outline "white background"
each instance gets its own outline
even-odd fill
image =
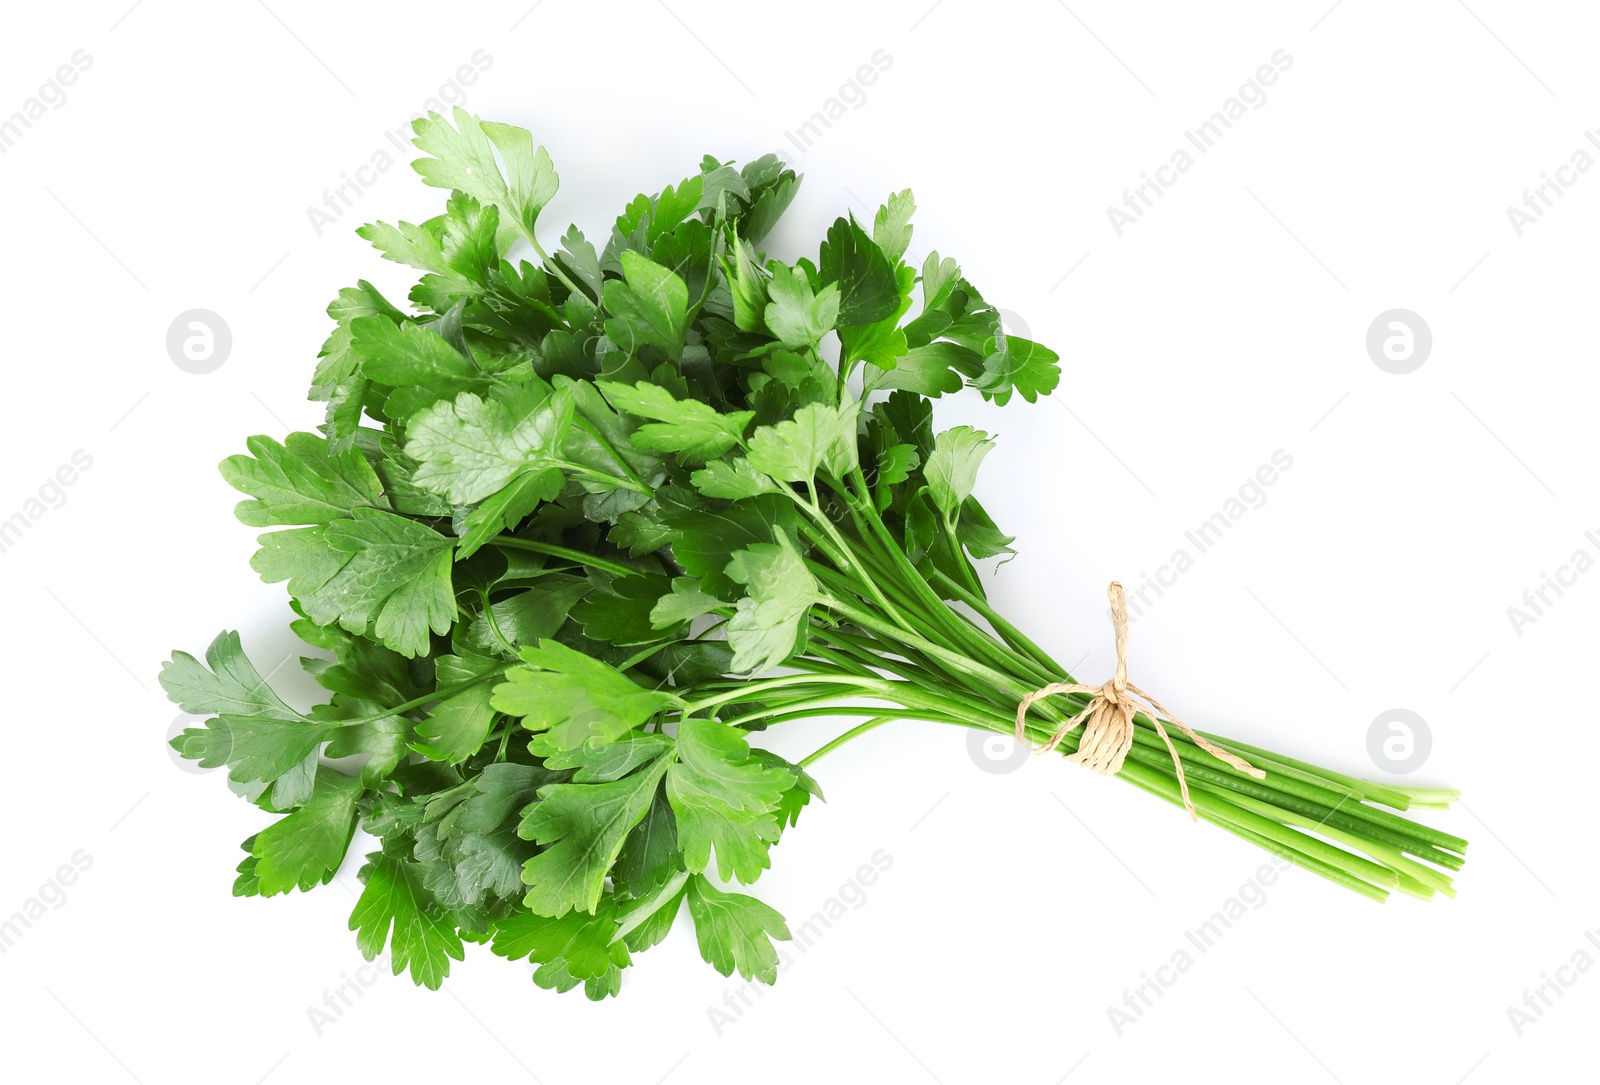
[[[1585,973],[1519,1037],[1506,1011],[1583,949],[1600,918],[1588,830],[1596,746],[1591,688],[1600,574],[1584,574],[1518,635],[1506,610],[1594,541],[1595,257],[1600,171],[1584,174],[1519,238],[1506,213],[1600,126],[1592,9],[1495,1],[1313,4],[905,3],[355,4],[118,2],[12,6],[0,42],[0,117],[19,107],[79,48],[93,64],[0,158],[8,329],[0,519],[20,510],[78,449],[94,462],[0,559],[8,646],[0,918],[24,907],[77,851],[93,863],[0,958],[5,1070],[103,1082],[345,1081],[374,1073],[574,1082],[1199,1080],[1482,1083],[1589,1074],[1600,974]],[[398,164],[318,237],[306,215],[480,51],[492,62],[464,95],[472,111],[531,128],[562,173],[546,236],[573,220],[598,237],[630,196],[690,175],[703,153],[746,159],[774,149],[880,49],[893,63],[797,162],[807,179],[771,250],[801,256],[838,213],[868,215],[890,189],[915,188],[917,256],[937,248],[1064,359],[1055,400],[994,410],[972,397],[939,403],[940,420],[999,432],[979,492],[1021,552],[991,580],[1000,607],[1090,681],[1112,666],[1104,583],[1138,584],[1281,448],[1294,465],[1133,627],[1132,674],[1189,722],[1369,776],[1368,724],[1394,707],[1419,712],[1432,730],[1432,755],[1406,782],[1462,787],[1466,807],[1425,817],[1473,842],[1458,901],[1372,903],[1294,871],[1203,955],[1184,939],[1253,876],[1265,855],[1125,786],[1043,758],[1009,774],[983,770],[961,734],[918,723],[887,726],[820,763],[829,803],[808,810],[756,891],[798,922],[882,848],[893,866],[732,1025],[707,1012],[738,988],[699,961],[688,928],[638,959],[620,998],[600,1005],[535,989],[525,968],[473,951],[437,994],[385,976],[319,1036],[307,1012],[362,963],[346,925],[359,859],[318,892],[261,902],[229,896],[238,843],[266,821],[211,776],[180,771],[162,744],[175,713],[154,681],[161,658],[236,627],[264,672],[295,653],[282,586],[260,584],[215,464],[252,434],[311,428],[321,410],[302,398],[336,290],[363,276],[397,296],[409,280],[352,234],[362,221],[432,216],[442,200]],[[1281,48],[1293,66],[1120,238],[1106,213]],[[180,371],[164,347],[169,322],[191,308],[212,309],[232,328],[232,354],[209,376]],[[1410,375],[1381,372],[1364,346],[1373,317],[1402,306],[1432,327],[1433,353]],[[1119,1037],[1106,1010],[1186,946],[1196,963]],[[819,723],[769,737],[787,755],[808,753],[840,725]],[[276,677],[308,698],[291,658]]]

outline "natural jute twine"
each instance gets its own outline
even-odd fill
[[[1158,715],[1163,716],[1208,754],[1260,780],[1266,774],[1237,756],[1214,746],[1172,715],[1152,697],[1130,683],[1127,676],[1128,621],[1122,585],[1113,581],[1108,588],[1114,626],[1117,663],[1113,677],[1101,686],[1054,682],[1026,695],[1017,706],[1015,739],[1029,746],[1024,724],[1029,707],[1038,699],[1057,694],[1091,693],[1091,700],[1077,716],[1065,720],[1044,745],[1032,749],[1035,754],[1049,753],[1080,723],[1085,728],[1077,752],[1066,758],[1105,776],[1119,772],[1133,743],[1135,713],[1143,709],[1171,754],[1184,805],[1191,819],[1197,820],[1180,758]]]

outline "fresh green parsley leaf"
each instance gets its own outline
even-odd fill
[[[768,813],[777,807],[784,793],[795,782],[792,774],[753,755],[741,730],[715,720],[688,718],[680,724],[676,743],[677,760],[669,772],[668,791],[675,806],[707,806],[719,804],[736,811],[748,813]]]
[[[853,462],[855,451],[855,430],[860,404],[853,401],[843,407],[834,407],[824,404],[811,404],[796,411],[792,419],[759,429],[750,438],[748,459],[751,467],[781,482],[801,483],[813,480],[825,463]]]
[[[667,875],[665,882],[647,894],[630,899],[619,911],[618,937],[633,952],[641,952],[661,942],[669,933],[687,892],[688,873],[680,869]]]
[[[610,875],[618,891],[632,897],[642,897],[662,886],[676,873],[682,869],[682,857],[678,850],[676,820],[664,788],[658,787],[647,812],[626,838]]]
[[[429,156],[412,164],[427,185],[463,191],[482,202],[495,205],[503,216],[516,223],[525,235],[532,238],[539,213],[558,192],[558,176],[544,147],[535,148],[529,131],[505,124],[482,122],[458,106],[453,111],[454,126],[437,112],[414,121],[415,145]],[[504,170],[494,157],[498,149]]]
[[[561,456],[562,443],[573,418],[574,397],[562,389],[545,396],[536,388],[525,386],[502,396],[486,400],[467,392],[452,401],[439,402],[411,420],[406,452],[420,464],[413,477],[416,484],[446,495],[453,503],[466,504],[481,501],[502,491],[516,477],[526,475],[545,501],[565,485],[560,472],[566,461]]]
[[[668,772],[667,795],[677,819],[678,842],[686,869],[696,873],[707,869],[714,852],[719,878],[753,882],[770,864],[767,852],[782,832],[775,812],[794,777],[752,755],[739,729],[715,721],[689,719],[679,725],[677,761]]]
[[[206,651],[209,670],[190,654],[178,651],[162,668],[161,683],[168,694],[185,712],[197,715],[217,714],[199,727],[187,728],[170,743],[184,758],[198,761],[205,769],[228,765],[230,780],[241,785],[260,785],[252,788],[252,800],[267,785],[298,771],[306,774],[304,780],[293,781],[274,797],[281,806],[294,805],[308,795],[317,750],[331,733],[328,727],[302,717],[278,698],[245,656],[237,632],[223,632]]]
[[[430,709],[427,718],[416,725],[417,740],[411,748],[431,759],[458,765],[480,749],[490,733],[496,715],[492,704],[493,682],[484,681],[440,701]],[[463,651],[459,654],[440,657],[436,664],[437,683],[440,688],[449,688],[468,682],[492,670],[497,665],[489,658]]]
[[[838,323],[842,326],[873,324],[894,314],[899,302],[898,285],[891,261],[852,218],[839,218],[829,230],[821,251],[818,268],[822,284],[837,284],[840,292]]]
[[[267,436],[250,437],[245,443],[251,454],[232,456],[222,462],[221,473],[231,486],[255,498],[238,504],[234,510],[240,522],[253,527],[326,524],[360,507],[388,509],[381,482],[363,454],[352,449],[336,454],[324,438],[306,432],[291,433],[282,445]]]
[[[304,617],[291,623],[291,628],[302,640],[335,655],[332,661],[317,657],[301,657],[301,665],[322,687],[334,693],[387,705],[398,704],[412,699],[425,692],[411,660],[381,645],[348,633],[337,626],[319,626]]]
[[[674,739],[662,733],[635,731],[614,742],[568,749],[555,746],[547,735],[537,735],[529,741],[529,751],[542,760],[545,768],[554,771],[571,770],[570,782],[579,784],[614,782],[675,749]]]
[[[482,376],[473,362],[454,348],[436,331],[409,322],[397,324],[384,317],[362,317],[352,322],[352,349],[361,357],[361,368],[364,375],[385,385],[413,387],[424,390],[434,397],[451,396],[479,384]]]
[[[792,936],[780,913],[752,896],[718,890],[703,875],[690,878],[688,903],[702,957],[724,976],[730,976],[736,971],[744,978],[770,984],[776,982],[779,959],[771,940],[787,941]]]
[[[599,299],[603,288],[603,278],[598,253],[577,226],[573,224],[562,238],[561,247],[556,256],[556,260],[579,282],[590,290],[590,298]]]
[[[1004,404],[1013,390],[1029,403],[1035,402],[1038,396],[1052,394],[1060,381],[1059,356],[1048,348],[1019,336],[1007,335],[993,339],[993,349],[985,359],[983,373],[973,382],[974,386],[997,403]]]
[[[626,944],[613,940],[617,927],[614,899],[608,896],[593,916],[575,910],[557,918],[522,911],[495,922],[491,949],[494,954],[511,959],[529,959],[541,966],[533,972],[534,982],[542,988],[566,992],[582,982],[588,998],[599,1001],[620,991],[620,970],[631,962]]]
[[[612,317],[605,322],[606,335],[623,350],[631,354],[648,345],[659,348],[673,363],[682,359],[687,318],[688,292],[685,282],[672,272],[638,253],[629,251],[620,255],[624,279],[605,282],[603,304]]]
[[[595,586],[588,578],[555,573],[542,576],[532,587],[494,602],[491,607],[476,616],[462,635],[463,641],[481,653],[521,658],[516,653],[522,646],[533,646],[554,635],[566,621],[571,609]]]
[[[974,351],[949,341],[937,341],[909,349],[898,358],[894,369],[875,381],[874,387],[880,389],[900,388],[934,398],[958,391],[963,385],[963,376],[973,377],[982,371],[983,359]]]
[[[968,426],[958,426],[938,434],[933,452],[923,470],[933,500],[948,520],[953,520],[962,504],[972,492],[982,460],[995,447],[987,433]]]
[[[425,271],[440,272],[447,268],[442,246],[441,231],[431,227],[438,226],[440,219],[419,226],[402,221],[395,224],[378,222],[364,225],[356,230],[357,235],[371,243],[386,259]]]
[[[743,433],[754,415],[754,411],[740,411],[723,414],[707,404],[694,400],[678,399],[659,385],[642,382],[635,386],[603,381],[598,384],[613,407],[637,416],[656,420],[635,430],[630,439],[635,446],[657,453],[675,453],[688,462],[700,463],[720,456],[742,441]]]
[[[748,588],[728,626],[728,639],[735,652],[731,668],[737,672],[758,672],[784,663],[802,641],[805,618],[811,606],[821,599],[821,591],[792,540],[783,532],[773,544],[754,544],[732,555],[726,575]]]
[[[205,666],[187,652],[176,651],[162,667],[160,681],[169,698],[187,713],[194,715],[255,716],[286,721],[300,721],[302,717],[281,700],[261,676],[244,652],[239,634],[234,631],[224,631],[218,635],[207,649]]]
[[[969,497],[962,503],[956,536],[972,557],[979,559],[1014,553],[1010,545],[1015,539],[1001,531],[975,497]]]
[[[466,799],[456,812],[466,831],[488,831],[498,827],[509,817],[536,798],[538,788],[560,780],[560,774],[538,766],[507,762],[497,762],[485,766],[473,783],[480,797]]]
[[[763,311],[766,327],[786,346],[814,349],[838,321],[840,312],[840,291],[837,283],[831,283],[815,294],[803,268],[779,268],[766,286],[770,300]]]
[[[366,756],[360,775],[361,782],[368,787],[380,787],[406,757],[411,730],[411,723],[402,716],[386,712],[384,706],[363,700],[336,696],[330,704],[317,706],[311,712],[314,718],[334,725],[325,754],[331,758]]]
[[[907,189],[889,196],[886,203],[879,208],[874,219],[872,239],[891,262],[898,262],[906,251],[912,235],[910,220],[916,209],[911,190]]]
[[[616,411],[610,406],[594,383],[557,376],[553,382],[556,388],[571,390],[576,406],[577,420],[567,442],[568,458],[601,474],[649,479],[657,478],[664,464],[659,456],[634,444],[630,437],[639,427],[637,420]],[[600,492],[604,487],[603,480],[591,479],[593,487],[589,492]]]
[[[429,632],[446,633],[457,616],[451,581],[451,540],[419,522],[381,510],[358,508],[349,517],[325,525],[280,531],[260,536],[261,547],[251,563],[267,583],[289,580],[289,590],[311,620],[324,626],[336,622],[350,632],[365,635],[369,632],[388,647],[406,656],[424,655],[430,648]]]
[[[264,716],[225,715],[208,720],[203,727],[186,729],[172,740],[172,746],[186,759],[196,760],[203,768],[230,767],[229,779],[242,784],[254,782],[269,784],[301,768],[330,736],[332,729],[309,721],[280,719]]]
[[[878,458],[876,476],[873,481],[878,485],[893,486],[907,481],[920,462],[919,454],[914,446],[902,443],[894,445],[885,450]]]
[[[736,500],[777,492],[778,487],[768,475],[756,471],[745,457],[737,457],[730,461],[720,460],[711,462],[704,468],[693,473],[690,479],[697,490],[708,497]]]
[[[627,647],[659,641],[667,637],[653,622],[654,609],[659,601],[672,593],[671,581],[664,574],[640,574],[617,578],[589,593],[572,610],[572,616],[591,640]]]
[[[651,514],[651,510],[633,510],[621,514],[608,533],[607,538],[611,545],[628,551],[629,555],[636,558],[658,551],[672,540],[671,531]]]
[[[766,286],[762,275],[756,264],[751,246],[740,238],[734,236],[730,246],[732,253],[722,258],[724,273],[729,285],[735,325],[741,332],[765,332],[764,313],[767,302]]]
[[[454,192],[448,201],[446,214],[441,220],[441,250],[445,266],[440,276],[424,277],[431,288],[449,294],[477,295],[486,292],[503,255],[514,236],[515,230],[503,230],[496,205],[483,204],[463,192]],[[435,311],[445,311],[447,307],[435,305]]]
[[[752,753],[766,764],[789,774],[795,782],[783,794],[778,809],[780,829],[785,829],[796,825],[803,808],[814,798],[825,802],[823,791],[817,781],[803,769],[768,750],[753,748]]]
[[[351,323],[361,317],[380,316],[395,323],[403,322],[408,318],[384,298],[378,290],[365,280],[358,280],[357,286],[344,288],[326,310],[328,315],[336,321],[336,327],[322,346],[309,397],[315,400],[331,400],[342,386],[348,389],[360,371],[361,358],[354,352]],[[359,396],[355,403],[359,409]]]
[[[375,960],[388,943],[393,974],[409,969],[415,983],[436,991],[449,973],[450,960],[465,960],[462,943],[454,923],[423,885],[421,867],[413,862],[381,853],[373,853],[360,875],[365,887],[350,917],[349,928],[357,932],[357,946],[368,961]]]
[[[663,756],[628,777],[614,782],[587,784],[553,784],[540,789],[538,800],[525,811],[518,832],[521,837],[544,846],[542,850],[525,864],[522,878],[529,888],[523,902],[532,912],[557,918],[572,910],[594,913],[600,901],[604,882],[630,831],[644,816],[669,762]]]
[[[521,718],[529,731],[548,731],[557,748],[574,749],[592,741],[610,742],[620,738],[677,700],[673,693],[643,688],[612,667],[551,639],[520,651],[526,666],[511,670],[494,690],[491,704],[498,711]]]
[[[726,575],[728,563],[734,553],[753,543],[774,541],[779,531],[797,531],[797,513],[792,500],[774,493],[733,503],[720,510],[698,501],[693,507],[670,501],[662,508],[662,521],[674,534],[672,542],[674,556],[689,574],[700,577],[702,590],[731,602],[742,594],[739,584]]]
[[[670,593],[659,597],[653,605],[648,618],[657,629],[670,629],[682,623],[712,612],[724,605],[722,600],[701,590],[698,578],[690,577],[679,577],[672,580]]]
[[[456,848],[458,859],[453,869],[457,892],[467,906],[475,906],[491,896],[510,901],[516,900],[522,891],[521,871],[531,847],[512,832],[502,831],[489,833],[471,833],[462,838]]]
[[[251,850],[257,894],[271,896],[297,888],[304,892],[331,880],[341,864],[353,835],[356,821],[356,802],[365,789],[361,781],[325,766],[316,770],[315,787],[304,805],[254,836]]]

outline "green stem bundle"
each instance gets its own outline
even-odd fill
[[[1011,735],[1017,704],[1024,694],[1049,682],[1076,680],[981,597],[976,582],[964,583],[937,571],[926,578],[911,564],[864,494],[864,484],[833,483],[847,514],[807,534],[819,545],[810,568],[829,594],[810,621],[811,649],[804,674],[774,681],[744,684],[709,703],[762,698],[761,708],[727,717],[737,727],[767,726],[795,719],[844,714],[870,716],[802,760],[805,766],[898,716],[881,706],[840,707],[840,699],[853,694],[898,706],[899,715]],[[1381,902],[1397,887],[1416,896],[1455,895],[1447,872],[1461,869],[1467,841],[1381,809],[1407,810],[1415,801],[1407,791],[1318,767],[1268,750],[1207,733],[1202,736],[1267,773],[1259,780],[1230,767],[1168,727],[1199,817],[1338,884]],[[1177,769],[1152,720],[1140,713],[1128,759],[1116,776],[1181,807]],[[1085,707],[1088,697],[1080,694],[1056,704],[1035,703],[1026,728],[1030,742],[1042,742]],[[1430,808],[1449,803],[1457,793],[1433,789],[1422,793]],[[953,596],[985,620],[987,630],[944,600]],[[1077,752],[1080,731],[1072,731],[1059,745],[1063,755]],[[819,505],[801,503],[820,518]],[[783,688],[789,696],[767,696]]]

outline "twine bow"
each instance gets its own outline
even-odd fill
[[[1152,697],[1128,681],[1127,671],[1128,623],[1123,589],[1118,581],[1108,586],[1114,628],[1117,663],[1113,677],[1100,687],[1073,683],[1052,683],[1025,695],[1017,707],[1015,738],[1038,754],[1050,752],[1080,723],[1085,728],[1077,751],[1066,759],[1106,776],[1119,772],[1133,743],[1135,713],[1144,710],[1172,757],[1184,807],[1193,821],[1197,819],[1180,757],[1158,714],[1184,733],[1196,746],[1236,769],[1261,780],[1266,774],[1232,753],[1216,747],[1173,716]],[[1090,693],[1092,698],[1079,714],[1064,721],[1043,746],[1031,747],[1024,730],[1028,708],[1038,699],[1058,694]]]

